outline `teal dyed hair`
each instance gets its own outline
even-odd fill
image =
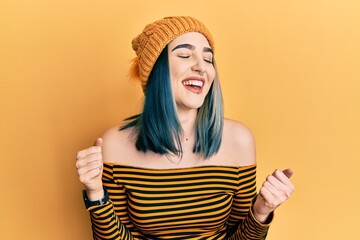
[[[222,139],[223,125],[223,101],[221,88],[217,72],[216,70],[216,75],[208,94],[207,95],[202,106],[199,108],[197,117],[196,122],[196,142],[194,147],[194,151],[202,154],[206,159],[217,153],[220,147]],[[215,70],[216,66],[214,62]]]
[[[125,119],[127,123],[120,128],[121,130],[133,127],[133,133],[136,138],[136,150],[144,152],[151,151],[161,154],[174,154],[180,157],[182,156],[181,136],[183,132],[178,117],[175,103],[172,92],[168,56],[167,46],[162,52],[156,62],[149,77],[148,82],[146,87],[144,104],[142,113]],[[221,145],[223,126],[223,103],[221,89],[217,74],[202,106],[198,109],[198,113],[196,121],[196,127],[195,131],[196,135],[195,144],[193,150],[194,153],[200,153],[205,159],[210,157],[217,153]],[[171,100],[174,104],[168,104]]]

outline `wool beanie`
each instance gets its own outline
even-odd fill
[[[209,31],[201,22],[194,18],[186,16],[174,16],[172,17],[166,17],[153,23],[147,25],[142,32],[137,37],[132,40],[132,47],[137,56],[133,60],[129,74],[131,78],[140,81],[144,92],[147,84],[148,78],[156,61],[166,45],[177,37],[188,32],[199,32],[205,36],[214,51],[214,41]]]

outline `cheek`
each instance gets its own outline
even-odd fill
[[[213,66],[210,70],[209,68],[209,74],[208,72],[209,79],[212,83],[213,81],[214,80],[216,75],[215,69]]]
[[[170,72],[170,76],[172,81],[176,81],[180,76],[181,70],[181,66],[179,66],[179,64],[174,63],[169,65]]]

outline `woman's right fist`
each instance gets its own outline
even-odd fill
[[[79,177],[80,182],[82,182],[86,189],[88,198],[93,201],[94,200],[102,199],[104,195],[102,181],[103,164],[102,153],[102,142],[103,142],[102,138],[98,138],[92,147],[82,150],[77,153],[77,157],[76,166]]]

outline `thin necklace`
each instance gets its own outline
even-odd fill
[[[195,130],[195,126],[192,131],[188,137],[185,137],[185,141],[187,141],[191,138],[189,137],[192,137]]]

